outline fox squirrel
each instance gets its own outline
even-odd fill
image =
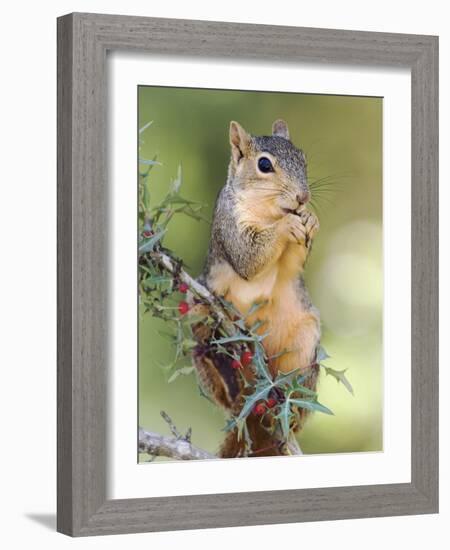
[[[259,320],[263,322],[259,332],[266,334],[263,343],[272,376],[298,369],[307,376],[304,384],[315,390],[318,374],[315,356],[320,337],[320,322],[318,310],[312,305],[302,277],[302,273],[315,235],[319,228],[318,218],[305,208],[310,198],[304,153],[291,143],[287,124],[280,119],[273,123],[271,136],[255,136],[248,134],[238,122],[231,121],[229,132],[231,151],[227,182],[218,195],[213,219],[210,243],[205,269],[199,278],[212,292],[228,301],[245,317],[254,303],[264,301],[264,305],[246,318],[247,327]],[[194,361],[201,383],[215,402],[231,413],[237,414],[242,406],[242,397],[245,392],[241,374],[232,368],[228,355],[214,354],[206,347],[199,346],[194,353]],[[247,419],[247,427],[253,443],[250,456],[264,456],[285,454],[282,445],[273,445],[273,437],[260,418],[250,415]],[[220,457],[234,457],[243,455],[243,444],[236,430],[229,432],[219,452]],[[302,427],[306,412],[303,408],[298,414],[299,421],[296,430]],[[248,381],[252,376],[251,366],[246,366],[243,373]],[[198,329],[196,339],[206,338]]]

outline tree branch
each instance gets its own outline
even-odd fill
[[[295,437],[291,432],[290,434],[286,444],[288,450],[291,456],[292,455],[303,455],[302,449],[301,449],[300,445]]]
[[[147,431],[140,427],[139,430],[139,452],[148,454],[154,457],[161,456],[181,460],[199,460],[218,459],[219,457],[209,452],[194,446],[187,438],[167,437],[153,432]],[[291,436],[286,444],[290,455],[304,455],[295,437]]]
[[[222,325],[227,334],[231,336],[235,334],[236,330],[228,315],[217,297],[213,294],[203,285],[193,278],[168,255],[161,251],[152,251],[150,255],[153,261],[160,264],[162,268],[174,275],[182,282],[187,284],[192,293],[194,294],[204,302],[208,304],[218,320]]]
[[[218,458],[218,457],[206,451],[196,447],[186,439],[174,437],[168,437],[152,432],[147,431],[139,427],[139,451],[150,455],[154,457],[161,456],[182,460],[202,460]]]

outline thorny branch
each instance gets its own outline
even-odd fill
[[[174,275],[182,282],[187,284],[191,291],[195,295],[208,305],[229,336],[235,334],[236,329],[219,301],[207,288],[192,277],[167,254],[161,251],[156,250],[151,252],[151,257],[155,262],[160,264],[162,268]]]
[[[191,442],[191,435],[192,431],[190,427],[186,434],[182,436],[167,413],[161,410],[161,415],[167,423],[173,435],[173,438],[139,428],[139,452],[149,454],[152,460],[159,456],[181,460],[197,460],[218,459],[219,457],[195,446]],[[288,439],[287,445],[291,455],[301,455],[303,454],[297,440],[293,436]]]
[[[197,448],[185,439],[172,437],[168,437],[139,428],[139,452],[146,453],[153,457],[160,456],[181,460],[203,460],[217,458],[216,456],[204,450]]]
[[[218,457],[202,449],[195,447],[191,442],[191,428],[189,428],[186,434],[182,436],[167,413],[161,410],[161,415],[167,423],[174,437],[169,437],[165,436],[139,428],[139,452],[148,454],[153,458],[160,456],[182,460],[204,460]]]

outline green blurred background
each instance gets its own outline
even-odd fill
[[[282,118],[288,122],[292,141],[307,154],[309,181],[326,178],[326,186],[317,198],[320,228],[306,271],[305,279],[314,303],[320,309],[323,328],[322,343],[331,356],[326,365],[338,370],[348,369],[347,375],[355,391],[354,397],[332,377],[322,374],[319,387],[319,400],[334,411],[334,417],[318,413],[311,416],[299,439],[304,453],[329,453],[382,450],[382,123],[382,98],[365,97],[153,87],[139,87],[139,129],[152,120],[153,124],[142,134],[140,157],[150,159],[156,155],[161,165],[153,168],[151,174],[152,201],[158,202],[163,196],[182,165],[182,195],[206,204],[204,216],[211,220],[216,195],[226,179],[229,156],[228,128],[230,120],[236,120],[253,135],[268,135],[275,119]],[[170,344],[158,331],[168,329],[158,320],[146,315],[139,318],[139,424],[152,431],[169,434],[169,429],[159,413],[165,409],[181,432],[192,426],[194,444],[214,452],[223,438],[224,413],[200,395],[194,375],[181,376],[169,385],[168,374],[160,365],[169,364],[174,354]],[[209,239],[209,225],[180,215],[170,223],[165,245],[182,258],[193,276],[198,275],[203,267]]]

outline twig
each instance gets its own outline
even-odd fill
[[[220,457],[194,446],[188,439],[173,437],[168,437],[139,428],[139,451],[150,455],[153,459],[159,456],[181,460],[200,460],[217,459]],[[304,455],[296,439],[292,435],[287,442],[286,445],[290,455]]]
[[[156,433],[147,431],[139,427],[139,451],[154,456],[162,456],[182,460],[201,460],[214,459],[218,457],[204,450],[197,448],[185,439],[173,437],[166,437]]]
[[[224,309],[220,302],[207,288],[192,277],[182,268],[168,255],[160,251],[154,251],[150,253],[150,255],[153,261],[160,264],[162,268],[174,275],[182,282],[187,284],[191,291],[204,302],[208,304],[218,320],[222,325],[227,334],[231,336],[236,333],[236,329]]]
[[[170,417],[165,411],[161,411],[160,413],[162,417],[166,422],[168,424],[173,436],[177,439],[183,439],[183,438]]]
[[[292,455],[303,455],[302,449],[301,448],[297,440],[294,435],[291,432],[286,443],[286,446],[291,456]]]
[[[160,413],[162,417],[167,423],[173,435],[176,439],[182,439],[188,442],[189,444],[191,441],[192,429],[190,426],[184,436],[182,436],[176,427],[170,416],[164,411],[160,411]]]

